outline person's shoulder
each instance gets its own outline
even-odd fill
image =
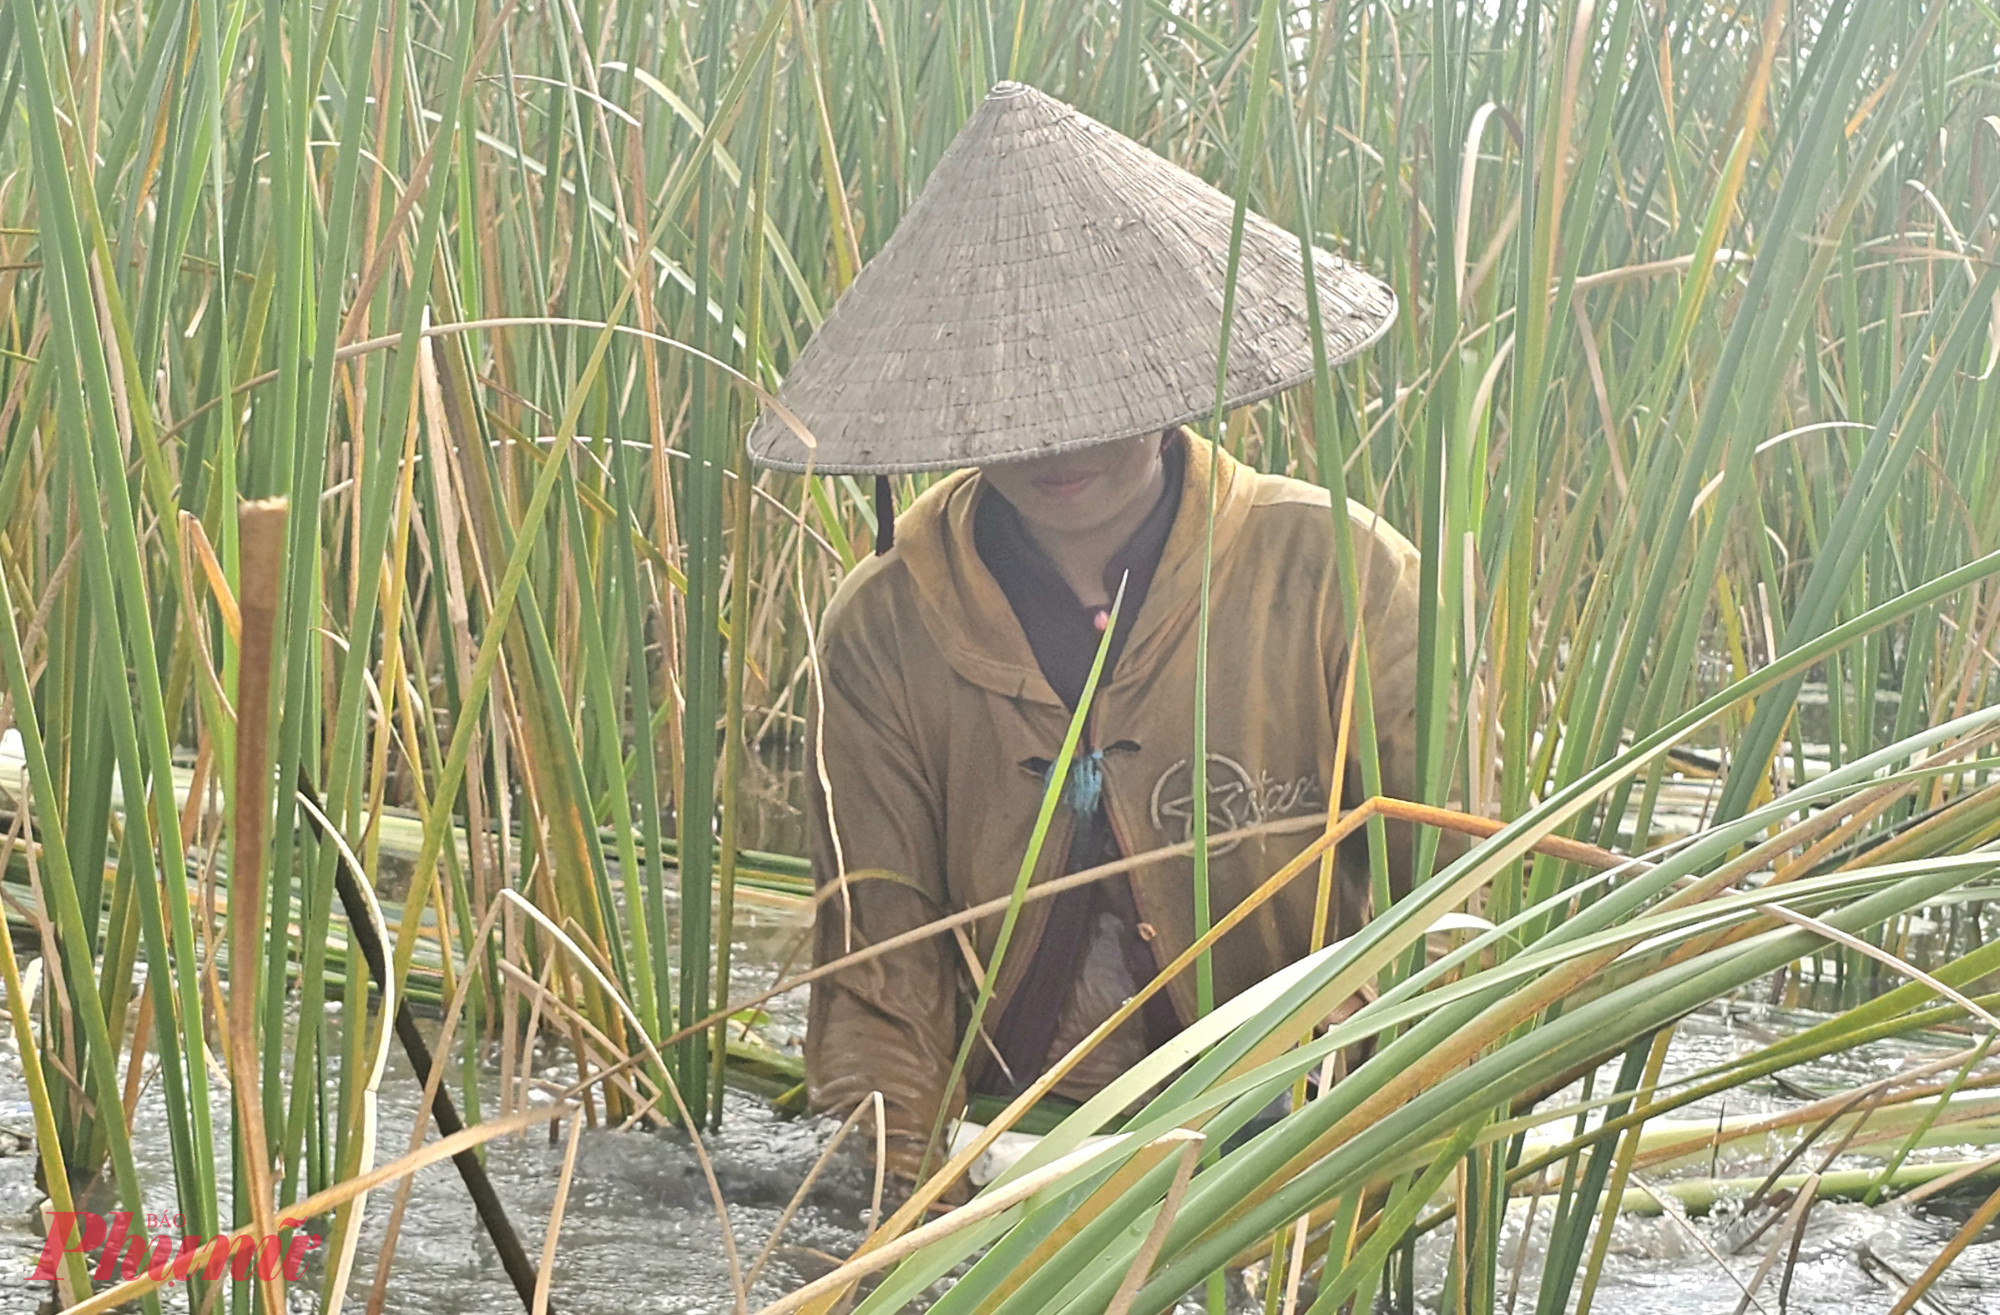
[[[1279,516],[1287,515],[1289,510],[1302,511],[1313,508],[1323,511],[1331,506],[1331,495],[1325,487],[1289,476],[1251,471],[1251,498],[1253,507],[1259,509],[1276,509]]]
[[[823,613],[821,623],[823,640],[829,642],[877,629],[903,606],[911,590],[910,572],[900,553],[893,548],[886,554],[870,553],[849,569],[836,588]]]
[[[1284,475],[1254,473],[1251,491],[1252,523],[1258,527],[1285,534],[1324,537],[1330,544],[1335,522],[1328,513],[1332,505],[1332,494],[1324,486]],[[1352,531],[1378,540],[1398,554],[1416,551],[1410,541],[1379,512],[1349,498],[1344,502]]]

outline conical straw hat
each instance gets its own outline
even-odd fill
[[[791,368],[778,398],[816,438],[812,468],[829,473],[895,473],[1022,460],[1154,432],[1212,415],[1233,199],[1145,148],[1032,87],[1002,81],[954,140],[894,233],[839,301]],[[1225,388],[1226,407],[1245,405],[1310,379],[1313,359],[1299,239],[1255,213],[1246,216]],[[1382,335],[1396,311],[1390,287],[1338,257],[1315,248],[1314,267],[1329,360],[1345,361]],[[810,452],[793,428],[767,408],[747,438],[753,459],[766,466],[801,471]]]

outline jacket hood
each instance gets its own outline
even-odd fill
[[[897,517],[896,543],[890,554],[910,575],[922,621],[950,665],[964,679],[1004,696],[1063,706],[1041,672],[1020,623],[999,584],[976,551],[973,533],[974,513],[981,497],[999,496],[977,470],[963,470],[931,486]],[[1210,475],[1215,477],[1214,556],[1220,559],[1240,531],[1255,500],[1256,475],[1217,446],[1188,434],[1181,501],[1153,579],[1107,689],[1146,679],[1154,662],[1198,616]]]

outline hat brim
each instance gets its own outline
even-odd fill
[[[991,450],[971,461],[954,455],[932,460],[902,460],[893,464],[812,460],[813,451],[795,430],[765,407],[749,437],[749,451],[755,465],[784,472],[836,475],[894,475],[956,470],[971,465],[1003,465],[1086,449],[1166,431],[1178,426],[1203,425],[1213,420],[1216,408],[1210,406],[1164,415],[1156,421],[1108,434]],[[1309,370],[1223,400],[1223,414],[1269,399],[1312,381],[1314,371]],[[1390,309],[1367,337],[1327,357],[1329,369],[1343,365],[1380,341],[1395,321],[1397,302],[1390,291]]]

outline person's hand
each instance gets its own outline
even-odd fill
[[[1349,996],[1327,1014],[1315,1030],[1315,1035],[1321,1035],[1347,1021],[1376,998],[1376,991],[1370,986],[1364,986]],[[1350,1044],[1336,1054],[1333,1072],[1334,1081],[1338,1083],[1374,1053],[1376,1039],[1373,1035]]]
[[[1350,995],[1325,1016],[1316,1029],[1316,1033],[1323,1033],[1347,1021],[1375,998],[1376,992],[1370,987],[1364,987]]]
[[[914,1193],[917,1185],[912,1172],[892,1165],[884,1176],[883,1194],[879,1219],[887,1220],[903,1207]],[[950,1184],[928,1205],[926,1214],[941,1215],[966,1203],[971,1197],[970,1183],[961,1175]]]

